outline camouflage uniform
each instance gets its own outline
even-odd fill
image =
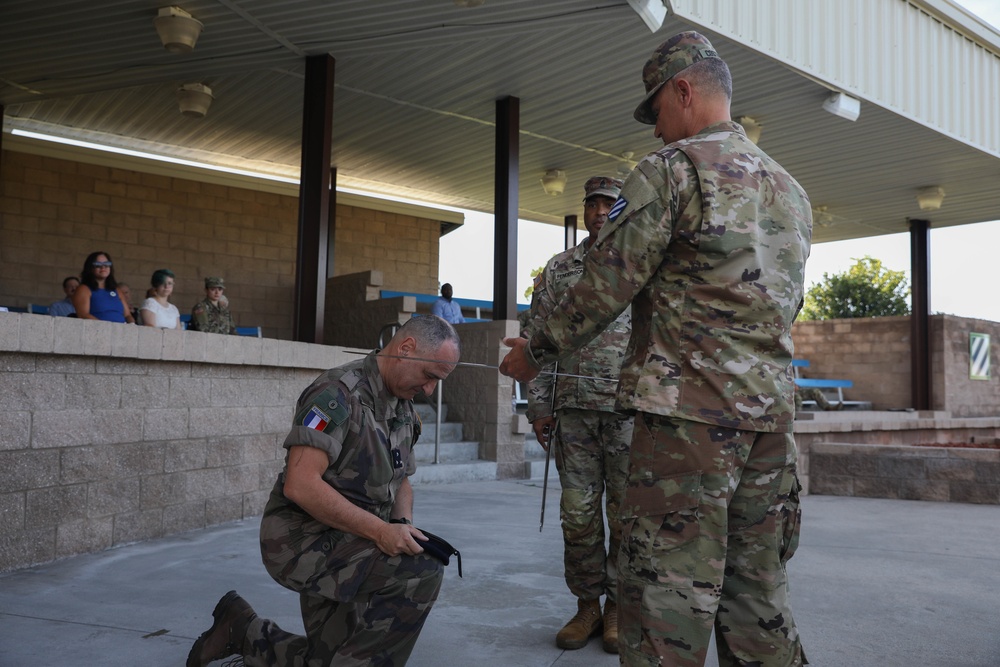
[[[805,660],[788,603],[785,564],[797,545],[799,509],[794,442],[791,326],[803,300],[803,272],[811,235],[811,208],[806,194],[789,174],[745,137],[740,125],[721,121],[645,157],[629,176],[600,236],[585,258],[585,271],[526,349],[536,368],[556,360],[587,342],[632,303],[633,329],[618,389],[618,405],[638,411],[623,505],[624,541],[619,559],[620,658],[625,665],[703,665],[714,622],[720,665],[801,665]],[[717,57],[710,44],[698,52],[698,58]],[[657,49],[659,53],[676,44],[676,37]]]
[[[220,300],[217,304],[212,304],[211,300],[207,298],[201,301],[192,308],[189,329],[204,332],[226,334],[236,334],[236,327],[231,313],[227,305]]]
[[[528,384],[528,420],[532,421],[555,414],[557,422],[553,436],[554,456],[561,483],[560,515],[564,540],[565,579],[570,591],[581,600],[597,600],[603,595],[616,603],[617,558],[621,533],[620,510],[628,462],[628,449],[632,434],[632,418],[615,411],[615,390],[631,327],[631,309],[627,309],[596,338],[559,366],[564,373],[596,379],[542,375]],[[529,315],[540,323],[549,316],[563,293],[583,273],[583,261],[588,240],[552,257],[537,280]],[[605,544],[603,496],[606,488],[609,542],[606,553]]]
[[[242,647],[247,666],[296,665],[375,665],[395,667],[405,664],[440,588],[444,566],[428,554],[387,556],[372,541],[323,525],[283,495],[284,471],[278,478],[264,512],[260,532],[262,559],[267,570],[279,584],[299,593],[306,637],[285,632],[271,620],[256,618],[251,621]],[[420,423],[411,402],[394,397],[384,385],[373,354],[363,359],[323,373],[299,398],[294,422],[283,446],[307,445],[328,452],[331,463],[322,478],[352,503],[388,521],[400,485],[416,468],[412,448],[420,434]]]

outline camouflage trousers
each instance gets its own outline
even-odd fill
[[[659,665],[684,667],[704,665],[714,624],[720,667],[755,665],[763,667],[796,667],[806,663],[790,609],[785,564],[797,548],[800,516],[795,446],[791,434],[749,432],[641,413],[636,418],[623,511],[624,533],[619,563],[619,643],[621,663],[632,667]]]
[[[561,485],[560,516],[564,541],[564,562],[566,583],[573,594],[582,600],[595,600],[606,594],[611,601],[617,600],[617,571],[616,560],[620,545],[621,526],[620,508],[627,470],[629,445],[632,435],[632,418],[615,413],[572,409],[558,410],[554,454]],[[604,495],[606,491],[609,543],[607,553],[605,549]]]
[[[289,633],[270,620],[257,617],[250,623],[243,646],[244,663],[249,667],[326,667],[401,667],[408,659],[428,614],[438,595],[443,577],[443,563],[426,554],[389,556],[378,550],[372,542],[360,537],[328,528],[319,533],[312,532],[317,523],[309,521],[292,529],[293,541],[281,541],[270,537],[277,526],[297,514],[287,511],[270,514],[266,509],[261,532],[261,548],[265,566],[278,583],[299,593],[305,636]]]

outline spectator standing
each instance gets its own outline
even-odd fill
[[[400,667],[406,663],[440,589],[444,565],[422,548],[427,537],[412,525],[413,489],[408,479],[417,469],[413,449],[420,434],[420,423],[411,400],[418,394],[431,394],[437,383],[449,375],[460,359],[461,343],[453,327],[435,316],[408,319],[382,351],[321,374],[300,396],[290,432],[283,443],[288,453],[263,513],[260,531],[260,549],[265,568],[278,583],[298,593],[305,637],[285,631],[273,621],[261,617],[233,590],[215,605],[212,626],[192,644],[186,667],[202,667],[233,654],[240,654],[248,665],[294,666],[323,665]]]
[[[62,287],[65,295],[64,299],[57,301],[50,305],[48,311],[49,315],[63,317],[75,315],[75,309],[73,303],[73,297],[76,290],[81,283],[79,279],[75,276],[65,277],[62,283]]]
[[[453,289],[451,283],[445,283],[441,288],[441,296],[436,300],[432,306],[432,314],[437,316],[452,324],[463,323],[465,322],[459,303],[452,298],[453,294]]]
[[[174,287],[175,277],[173,272],[168,269],[159,269],[152,274],[151,281],[152,296],[147,298],[141,306],[142,323],[147,326],[169,329],[182,329],[178,308],[168,301]]]
[[[237,334],[236,327],[227,301],[223,295],[225,287],[222,277],[206,277],[205,282],[205,298],[199,302],[192,308],[189,328],[193,330],[211,333],[230,334]]]
[[[77,318],[92,319],[122,323],[126,322],[133,323],[134,319],[126,304],[117,291],[117,282],[114,276],[113,263],[109,253],[99,251],[90,254],[85,261],[81,276],[81,283],[76,290],[73,297],[73,303]]]
[[[798,545],[800,509],[795,447],[791,326],[803,304],[805,263],[810,251],[812,216],[808,196],[792,176],[750,140],[730,116],[732,81],[728,67],[704,35],[684,31],[658,46],[641,73],[646,93],[633,116],[651,126],[665,147],[646,156],[630,174],[597,242],[587,253],[583,274],[531,337],[504,339],[513,348],[501,364],[501,371],[523,382],[534,378],[543,364],[562,358],[591,339],[631,303],[634,323],[617,393],[617,404],[636,413],[622,514],[623,530],[618,582],[621,663],[625,665],[704,665],[714,628],[719,664],[797,667],[807,663],[790,606],[786,564]]]

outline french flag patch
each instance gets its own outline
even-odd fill
[[[614,204],[608,213],[608,217],[609,221],[614,221],[627,206],[629,202],[623,198],[619,198]]]
[[[303,425],[309,428],[320,431],[324,431],[331,418],[317,407],[313,406],[306,414],[303,420]]]

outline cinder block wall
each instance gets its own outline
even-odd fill
[[[99,250],[111,253],[117,278],[133,287],[133,306],[140,306],[154,269],[169,268],[178,275],[172,302],[184,313],[204,296],[203,277],[210,275],[223,275],[238,325],[263,327],[267,337],[291,339],[298,201],[295,197],[5,150],[2,155],[0,206],[0,305],[23,307],[30,303],[48,304],[63,297],[60,284],[65,276],[78,274],[88,253]],[[437,293],[440,222],[401,214],[340,205],[336,213],[335,275],[374,269],[382,272],[387,289]]]
[[[285,341],[175,331],[38,315],[0,313],[0,571],[260,514],[284,457],[282,445],[299,392],[322,370],[358,358],[343,349]]]
[[[910,317],[886,317],[881,318],[796,321],[792,331],[796,358],[809,359],[811,366],[803,372],[808,377],[852,379],[854,386],[843,391],[847,399],[871,401],[875,410],[911,407],[910,340]],[[991,334],[991,359],[997,364],[1000,351],[1000,323],[948,315],[935,315],[930,318],[930,333],[932,388],[932,409],[948,411],[955,417],[988,417],[1000,415],[1000,380],[995,371],[989,380],[970,380],[969,375],[969,333],[974,332]]]

